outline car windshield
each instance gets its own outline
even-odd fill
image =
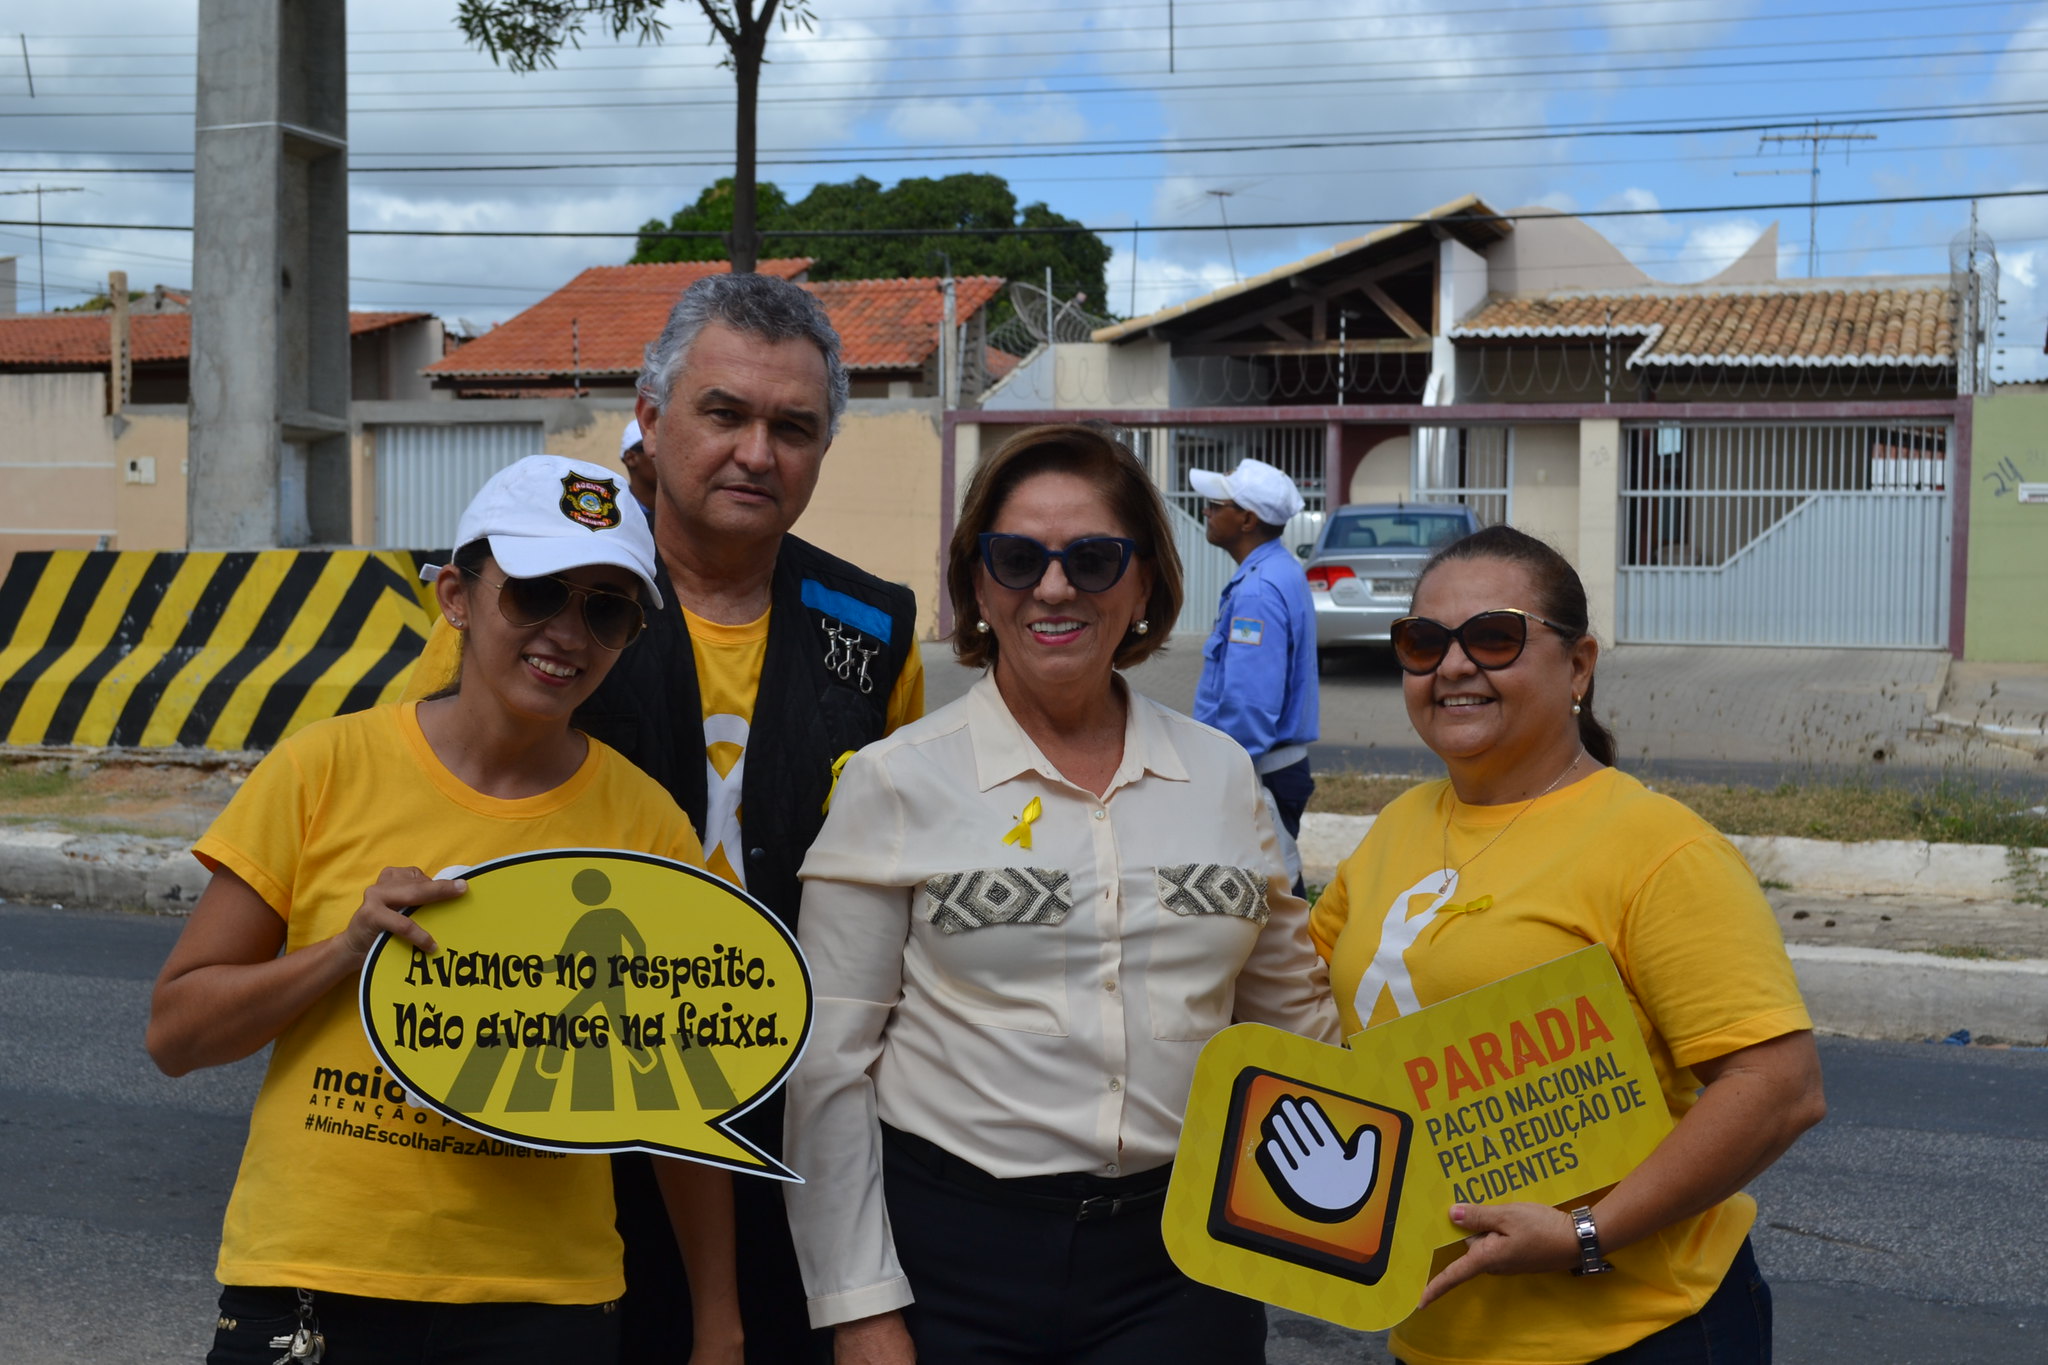
[[[1403,510],[1354,514],[1339,514],[1332,522],[1322,548],[1325,554],[1388,548],[1436,548],[1461,538],[1468,532],[1468,523],[1463,514],[1418,512]]]

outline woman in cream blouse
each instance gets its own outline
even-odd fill
[[[800,934],[819,996],[813,1040],[789,1087],[787,1158],[807,1182],[786,1192],[814,1326],[834,1325],[840,1361],[1263,1361],[1262,1305],[1189,1282],[1165,1258],[1159,1218],[1195,1059],[1205,1040],[1235,1020],[1258,1020],[1336,1043],[1337,1019],[1246,753],[1231,739],[1134,693],[1117,674],[1161,645],[1180,606],[1181,574],[1163,504],[1130,451],[1090,426],[1024,430],[978,468],[948,555],[960,659],[988,670],[967,696],[863,751],[845,767],[826,826],[807,857]]]

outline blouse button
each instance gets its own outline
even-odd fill
[[[1118,1173],[1118,1166],[1114,1163],[1109,1163],[1104,1165],[1104,1174],[1114,1176]]]
[[[1113,1092],[1119,1092],[1121,1088],[1120,1080],[1116,1078],[1112,1078],[1109,1082],[1109,1089]]]
[[[1097,808],[1093,813],[1093,818],[1099,821],[1106,818],[1106,810]]]
[[[1115,993],[1117,989],[1117,983],[1114,977],[1105,980],[1103,988],[1106,992]]]

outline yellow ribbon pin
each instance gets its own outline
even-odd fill
[[[1435,919],[1428,931],[1432,943],[1453,915],[1483,912],[1491,908],[1495,899],[1488,893],[1465,903],[1448,903],[1439,908]]]
[[[855,751],[847,750],[837,757],[831,765],[830,770],[832,782],[822,808],[823,812],[829,814],[839,781],[846,763],[854,756]]]
[[[1039,798],[1033,797],[1021,812],[1018,822],[1003,838],[1002,843],[1006,845],[1015,845],[1023,850],[1030,850],[1032,846],[1031,825],[1042,815],[1042,806]]]

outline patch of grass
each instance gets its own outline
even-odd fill
[[[1413,776],[1390,776],[1340,772],[1327,773],[1317,772],[1315,776],[1316,788],[1308,807],[1317,812],[1355,815],[1377,814],[1387,803],[1424,780]]]
[[[2048,859],[2034,852],[2031,846],[2014,845],[2007,848],[2008,877],[2002,879],[2014,886],[2013,900],[2022,903],[2048,907]]]
[[[60,801],[64,798],[76,796],[80,785],[78,779],[68,770],[57,768],[43,768],[22,764],[0,765],[0,804]]]
[[[2019,808],[2018,798],[1952,779],[1924,789],[1856,783],[1784,782],[1770,788],[1667,780],[1653,782],[1655,789],[1682,802],[1723,832],[1731,835],[1792,836],[1847,842],[1902,840],[2000,845],[2023,851],[2014,855],[2015,899],[2048,905],[2048,867],[2027,858],[2023,850],[2048,846],[2048,819]],[[1310,810],[1348,814],[1373,814],[1423,779],[1344,773],[1318,773]]]
[[[2018,955],[1994,948],[1975,945],[1956,945],[1944,944],[1921,950],[1929,954],[1948,958],[1970,960],[2014,960]]]

